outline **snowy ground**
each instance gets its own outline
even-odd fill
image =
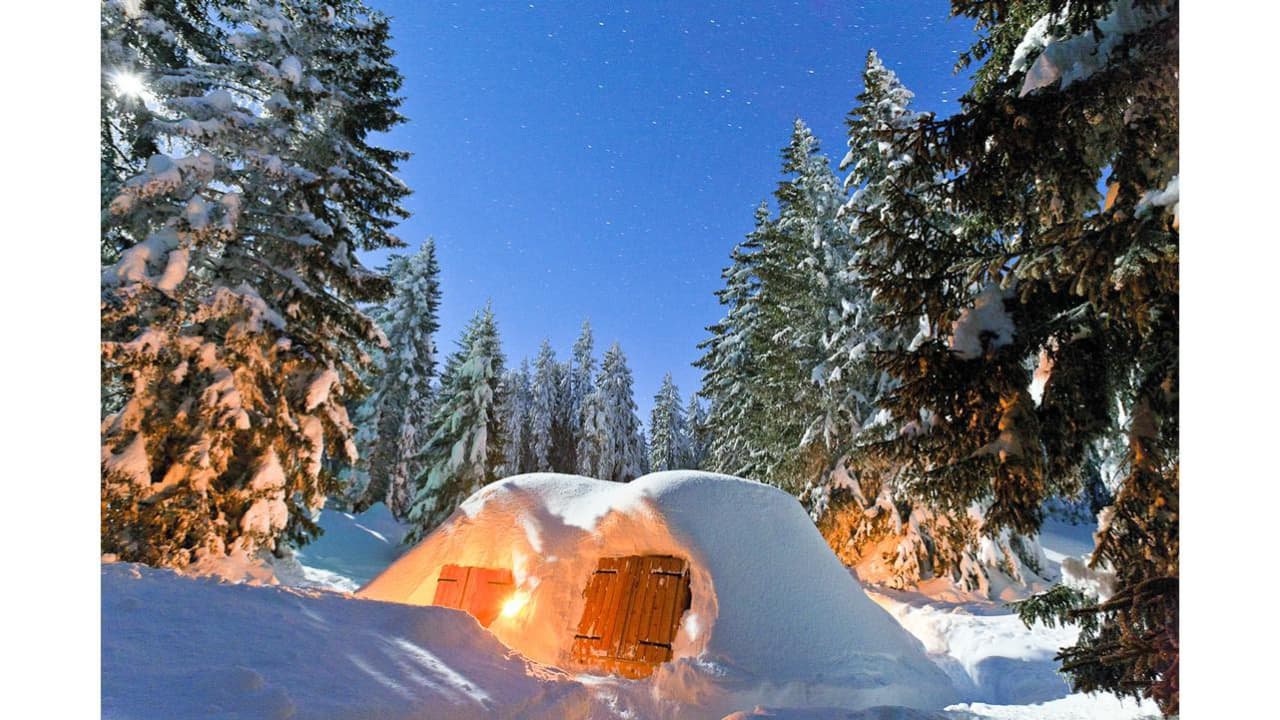
[[[399,529],[381,506],[359,516],[327,511],[321,521],[327,534],[290,562],[277,563],[275,572],[281,583],[304,587],[261,587],[182,577],[171,572],[124,564],[102,565],[102,710],[105,718],[652,718],[703,718],[696,707],[672,705],[656,698],[646,682],[574,676],[530,660],[504,646],[466,614],[443,608],[417,607],[355,599],[348,592],[368,581],[400,554]],[[950,676],[964,702],[935,713],[887,707],[867,710],[744,708],[731,718],[906,720],[1060,720],[1157,718],[1156,707],[1103,696],[1073,695],[1055,670],[1054,652],[1073,638],[1072,630],[1025,629],[1003,604],[986,602],[940,602],[918,594],[872,590],[869,595],[923,643],[931,658]],[[1052,563],[1091,549],[1090,529],[1050,522],[1041,540]]]
[[[1077,632],[1071,628],[1048,628],[1041,626],[1028,630],[1004,603],[972,599],[964,602],[943,602],[920,594],[878,589],[869,591],[869,595],[898,619],[905,628],[923,642],[932,659],[949,674],[965,702],[948,708],[948,717],[1012,720],[1132,720],[1161,717],[1155,703],[1121,700],[1109,695],[1072,694],[1068,684],[1058,672],[1054,657],[1060,647],[1073,643]],[[1081,557],[1093,551],[1092,526],[1078,526],[1047,519],[1040,540],[1050,564],[1057,566],[1066,557]]]

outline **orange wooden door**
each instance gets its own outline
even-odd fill
[[[683,613],[688,609],[691,600],[687,563],[682,559],[669,556],[628,556],[601,559],[584,592],[584,611],[577,630],[571,654],[575,661],[588,667],[633,678],[649,676],[658,664],[671,659],[673,642]]]
[[[475,617],[486,628],[498,617],[503,603],[515,589],[511,570],[468,566],[446,565],[441,568],[432,604],[464,610]]]

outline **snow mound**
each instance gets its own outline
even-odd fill
[[[528,596],[524,609],[513,617],[499,617],[489,628],[500,641],[541,663],[572,667],[569,651],[584,602],[583,590],[600,557],[632,555],[674,555],[689,560],[692,601],[673,644],[673,661],[662,665],[650,680],[654,693],[669,701],[700,707],[712,718],[758,704],[859,709],[883,704],[938,709],[957,698],[945,674],[927,659],[921,644],[870,599],[828,547],[799,503],[790,495],[763,484],[711,473],[676,471],[647,475],[627,485],[557,474],[521,475],[487,486],[465,501],[447,521],[357,594],[373,599],[427,606],[432,600],[441,566],[451,564],[512,569],[518,591]]]
[[[909,593],[886,591],[871,596],[923,643],[933,660],[948,673],[964,701],[1005,704],[1027,704],[1059,699],[1071,693],[1067,680],[1058,672],[1059,664],[1054,658],[1059,649],[1074,643],[1078,632],[1073,626],[1053,628],[1038,627],[1035,632],[1029,631],[1017,616],[999,604],[963,603],[948,607],[943,603],[922,604]]]
[[[401,556],[406,548],[401,544],[407,528],[395,520],[390,511],[384,504],[378,503],[359,514],[330,509],[323,510],[317,521],[323,531],[321,537],[293,552],[307,578],[322,583],[328,578],[333,589],[352,591],[370,580]]]
[[[949,720],[955,716],[944,713],[897,707],[880,706],[859,711],[851,711],[839,708],[767,708],[758,706],[751,712],[740,711],[727,716],[722,720],[917,720]],[[960,720],[971,720],[969,717]]]
[[[1104,717],[1110,720],[1161,720],[1162,716],[1154,702],[1147,700],[1140,702],[1127,698],[1122,699],[1108,694],[1074,694],[1057,700],[1034,705],[992,705],[980,703],[964,704],[949,707],[948,710],[960,718],[977,718],[993,720],[1097,720]]]
[[[534,663],[501,645],[466,614],[452,609],[364,602],[334,593],[220,583],[130,564],[102,565],[102,714],[104,718],[406,718],[596,718],[610,715],[594,703],[587,689],[560,671]]]

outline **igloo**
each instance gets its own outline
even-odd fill
[[[442,604],[467,609],[504,644],[537,661],[580,674],[614,674],[652,683],[654,695],[716,712],[762,704],[797,707],[899,705],[926,709],[940,708],[957,698],[945,674],[927,658],[920,643],[865,594],[855,577],[834,556],[796,499],[776,488],[740,478],[701,472],[675,471],[650,474],[626,484],[548,473],[515,476],[485,487],[465,501],[447,521],[356,594],[369,599],[420,605]]]

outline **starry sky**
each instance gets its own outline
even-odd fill
[[[597,359],[611,342],[620,342],[636,378],[636,401],[645,422],[663,375],[670,370],[685,397],[700,386],[697,345],[723,313],[714,295],[731,250],[752,227],[753,210],[780,181],[780,156],[796,116],[810,124],[834,164],[845,154],[845,116],[854,103],[866,54],[872,47],[916,94],[916,108],[951,115],[968,83],[953,71],[956,58],[975,38],[971,21],[949,18],[947,0],[757,2],[753,1],[575,2],[445,2],[433,0],[369,0],[370,5],[391,17],[396,62],[405,77],[402,112],[410,119],[382,139],[383,144],[414,153],[399,175],[415,192],[405,203],[412,215],[397,232],[413,248],[434,236],[442,269],[441,350],[448,353],[469,317],[491,299],[510,366],[533,356],[546,337],[563,360],[587,317],[594,327]],[[365,258],[380,266],[385,252]]]

